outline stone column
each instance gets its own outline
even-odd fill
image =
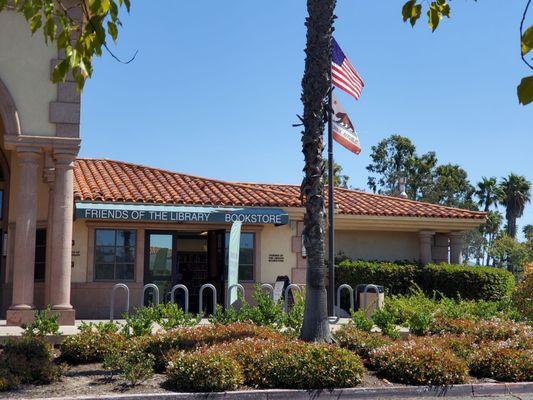
[[[433,249],[432,250],[433,261],[438,264],[443,263],[449,263],[449,237],[447,233],[437,233],[435,236]]]
[[[15,194],[16,216],[14,255],[13,287],[12,304],[6,315],[8,325],[19,325],[32,322],[34,315],[34,279],[35,257],[36,223],[38,196],[38,172],[41,155],[39,148],[27,147],[16,148],[18,163],[18,174]]]
[[[462,264],[462,254],[463,236],[463,232],[453,232],[449,234],[450,240],[450,264]]]
[[[53,218],[52,235],[50,239],[53,243],[52,250],[50,285],[50,298],[52,309],[57,311],[60,315],[60,325],[73,325],[75,321],[75,312],[70,302],[71,286],[71,264],[73,217],[73,170],[75,154],[68,152],[55,152],[54,156],[55,162],[55,174],[53,204]]]
[[[55,171],[52,157],[51,157],[50,153],[46,153],[45,158],[43,176],[44,183],[47,183],[49,188],[48,193],[48,210],[46,234],[46,250],[45,263],[44,302],[45,306],[50,304],[51,289],[50,288],[51,269],[52,249],[53,240],[52,239],[53,224],[54,192],[54,187]]]
[[[419,243],[420,257],[420,261],[424,266],[432,262],[432,239],[435,232],[429,231],[419,231]]]

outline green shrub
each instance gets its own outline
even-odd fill
[[[376,349],[393,343],[393,340],[379,333],[372,333],[358,329],[356,325],[346,324],[341,327],[333,334],[339,346],[355,352],[360,356],[364,358],[368,358],[370,352]]]
[[[209,346],[237,340],[247,338],[270,339],[278,341],[284,341],[285,337],[281,334],[267,327],[261,327],[253,324],[239,323],[227,325],[205,325],[192,328],[182,328],[145,337],[141,340],[145,353],[152,354],[155,358],[155,369],[158,373],[164,371],[166,367],[168,353],[174,350],[186,350],[191,351],[203,346]]]
[[[4,366],[0,366],[0,392],[15,389],[20,383],[20,379],[14,374]],[[2,361],[2,357],[0,357],[0,361]]]
[[[103,363],[103,367],[113,372],[118,372],[130,385],[134,386],[152,377],[154,371],[155,357],[151,354],[144,353],[144,345],[143,338],[129,338],[131,339],[119,341],[112,343],[108,341],[104,352]]]
[[[8,340],[3,346],[3,350],[0,354],[0,364],[8,376],[11,375],[14,379],[11,383],[31,383],[46,384],[58,380],[61,374],[61,370],[59,366],[54,363],[52,347],[39,337],[23,336],[19,338]]]
[[[475,321],[468,319],[463,319],[449,318],[442,316],[437,316],[433,321],[430,327],[430,332],[434,334],[473,334],[475,327]]]
[[[507,342],[484,342],[475,353],[470,363],[471,374],[475,376],[491,378],[503,381],[533,381],[533,348],[527,349],[514,348]]]
[[[395,319],[393,314],[389,310],[385,308],[386,309],[379,309],[375,311],[372,317],[373,322],[380,328],[382,333],[392,338],[399,338],[399,332],[395,323]]]
[[[201,351],[190,353],[182,352],[173,353],[166,372],[167,380],[173,389],[181,391],[202,392],[228,391],[240,388],[244,382],[242,368],[238,362],[226,354],[209,351]]]
[[[374,324],[373,324],[372,320],[368,318],[366,312],[362,310],[359,310],[355,312],[351,311],[351,320],[350,322],[359,330],[367,332],[370,332]]]
[[[255,306],[252,306],[243,299],[239,291],[239,297],[241,304],[241,308],[229,307],[224,310],[219,304],[210,319],[211,324],[226,325],[238,322],[253,323],[260,326],[266,326],[278,329],[285,327],[286,334],[294,336],[298,334],[303,322],[303,316],[305,305],[303,293],[296,293],[294,305],[287,313],[283,312],[283,301],[275,302],[270,294],[260,289],[260,285],[256,285],[254,294]]]
[[[523,316],[530,321],[533,321],[533,263],[528,263],[524,268],[524,277],[519,283],[514,290],[512,295],[512,299]]]
[[[209,350],[228,354],[241,365],[247,386],[262,388],[277,388],[302,389],[352,387],[358,384],[361,380],[363,369],[361,359],[356,354],[333,345],[313,344],[296,341],[275,342],[270,340],[247,339],[224,344]]]
[[[466,382],[468,369],[465,361],[461,359],[449,349],[440,345],[430,338],[418,338],[405,342],[398,342],[391,345],[379,348],[370,353],[370,362],[380,375],[392,381],[408,384],[423,385],[448,385]]]
[[[439,292],[447,297],[454,298],[459,297],[463,299],[486,300],[498,300],[511,295],[515,282],[514,276],[509,272],[498,268],[490,267],[451,265],[442,264],[440,265],[428,265],[423,270],[421,285],[427,293]]]
[[[198,324],[201,318],[200,316],[185,313],[176,303],[162,303],[145,307],[136,308],[131,315],[124,314],[124,318],[126,323],[122,330],[123,334],[129,337],[148,335],[152,333],[153,326],[156,324],[167,330],[184,326],[194,326]]]
[[[104,353],[106,348],[115,342],[122,340],[121,336],[117,334],[118,328],[116,324],[109,322],[110,323],[87,324],[82,324],[79,328],[80,332],[75,335],[70,335],[63,340],[60,345],[60,359],[65,362],[72,365],[91,363],[103,361]]]
[[[346,261],[341,262],[336,269],[336,277],[338,284],[349,284],[355,290],[356,286],[360,284],[371,284],[383,285],[389,294],[408,294],[412,284],[420,282],[421,270],[421,266],[414,264],[400,264],[387,262],[365,261]]]
[[[31,336],[59,335],[60,335],[58,319],[59,319],[59,314],[51,314],[51,306],[49,306],[44,310],[39,310],[35,312],[35,317],[33,322],[27,325],[22,326],[24,330],[24,335]]]
[[[512,274],[504,270],[492,267],[474,267],[458,265],[429,265],[425,267],[414,264],[367,261],[342,261],[337,268],[336,275],[338,284],[347,283],[354,288],[359,284],[367,284],[371,283],[384,286],[388,295],[410,295],[413,286],[419,286],[423,292],[430,296],[437,292],[447,297],[477,300],[499,300],[510,296],[514,285],[514,278]]]
[[[472,334],[476,337],[477,341],[483,341],[488,340],[497,341],[518,340],[527,341],[533,339],[533,329],[530,325],[504,320],[495,319],[491,320],[481,320],[476,323]]]

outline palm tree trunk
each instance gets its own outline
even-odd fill
[[[304,128],[302,139],[303,152],[305,160],[304,177],[301,187],[301,195],[305,202],[306,213],[304,219],[304,242],[307,252],[306,300],[303,325],[300,336],[302,340],[320,342],[331,342],[327,308],[327,295],[325,286],[326,270],[324,259],[325,219],[324,181],[323,177],[324,167],[323,153],[324,145],[324,117],[326,108],[328,91],[331,85],[330,79],[331,57],[331,41],[336,0],[307,0],[308,16],[306,20],[307,36],[305,70],[302,82],[303,91],[301,98],[304,108],[303,122]]]
[[[514,215],[508,215],[507,218],[508,223],[507,224],[507,231],[508,235],[512,238],[516,238],[516,216]]]

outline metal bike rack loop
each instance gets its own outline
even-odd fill
[[[226,299],[226,303],[228,307],[231,306],[230,303],[231,292],[235,287],[238,292],[240,290],[244,300],[245,296],[245,291],[244,287],[240,284],[236,283],[238,284],[234,284],[228,287],[227,292]]]
[[[155,296],[155,305],[159,305],[160,301],[159,290],[158,286],[152,283],[149,283],[145,285],[144,284],[143,288],[141,300],[141,306],[144,306],[144,300],[145,294],[148,289],[153,289]]]
[[[113,285],[112,292],[110,310],[110,321],[114,321],[114,314],[115,296],[116,290],[120,288],[125,290],[126,294],[126,312],[129,312],[130,304],[130,293],[129,288],[126,284],[120,283]]]
[[[288,312],[288,299],[289,293],[291,289],[297,289],[301,294],[301,288],[296,284],[289,284],[285,290],[284,297],[284,306],[283,308],[285,312]]]
[[[175,292],[181,288],[184,292],[185,297],[184,302],[184,309],[185,313],[188,313],[189,305],[189,293],[188,289],[185,285],[181,284],[177,284],[172,287],[170,294],[170,299],[173,304],[175,301]]]
[[[347,289],[349,291],[350,301],[350,308],[352,312],[355,311],[354,292],[353,288],[349,285],[347,284],[343,284],[338,287],[337,292],[337,306],[340,310],[341,293],[343,289]]]
[[[272,298],[273,300],[274,298],[274,288],[271,284],[265,283],[266,284],[262,284],[260,287],[261,290],[265,290],[265,289],[269,291]]]
[[[199,314],[202,314],[203,308],[203,293],[204,289],[208,288],[212,291],[213,297],[213,313],[216,309],[217,301],[217,291],[215,286],[211,284],[205,284],[200,287],[199,292]]]
[[[368,291],[368,289],[373,289],[376,291],[377,299],[377,308],[380,309],[382,308],[382,304],[380,302],[379,289],[377,285],[371,284],[367,284],[369,285],[366,285],[363,291],[363,309],[366,313],[367,307],[367,299],[366,295]]]

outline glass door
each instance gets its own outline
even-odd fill
[[[153,283],[157,285],[159,289],[161,302],[168,301],[170,296],[170,291],[176,279],[173,267],[175,265],[174,254],[174,237],[172,233],[160,232],[153,232],[147,232],[146,243],[146,257],[144,279],[144,284]],[[153,291],[149,290],[146,295],[144,304],[151,304],[153,296]]]

